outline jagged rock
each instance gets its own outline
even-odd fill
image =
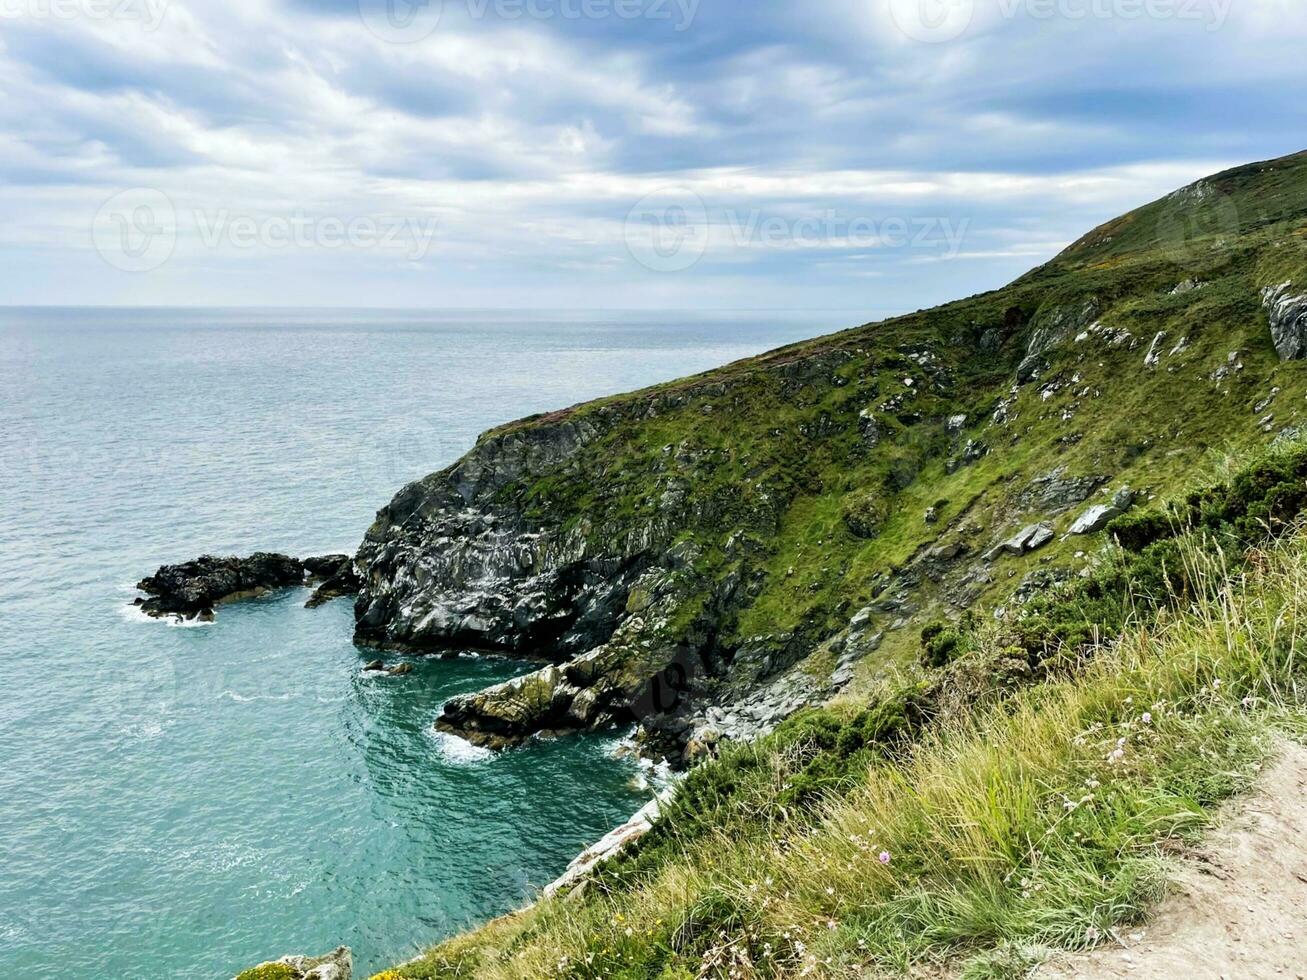
[[[514,744],[539,731],[572,726],[568,721],[567,712],[580,689],[568,683],[562,670],[556,666],[551,666],[474,693],[453,698],[446,703],[436,725],[439,730],[455,734],[477,745],[498,749]]]
[[[984,555],[984,561],[991,562],[1004,552],[1019,556],[1041,548],[1053,540],[1055,533],[1052,527],[1046,524],[1032,524],[1023,528],[1016,534],[1001,542]]]
[[[1147,368],[1156,368],[1160,362],[1162,354],[1162,347],[1168,335],[1166,331],[1160,331],[1155,336],[1145,358],[1144,365]]]
[[[855,631],[860,630],[870,623],[874,617],[875,611],[872,607],[868,606],[858,611],[851,619],[849,625],[851,630]]]
[[[1253,408],[1253,414],[1261,414],[1269,407],[1281,390],[1279,387],[1273,387],[1266,397],[1256,403]]]
[[[1066,477],[1066,467],[1059,467],[1051,472],[1034,479],[1019,498],[1020,505],[1046,513],[1055,514],[1087,499],[1107,479],[1100,476]]]
[[[401,663],[389,669],[388,673],[392,676],[406,676],[410,674],[414,671],[414,666],[410,663]]]
[[[1099,303],[1097,298],[1091,297],[1078,304],[1057,305],[1037,313],[1032,328],[1026,356],[1018,367],[1017,382],[1023,385],[1037,377],[1046,353],[1054,347],[1077,334],[1098,317]]]
[[[383,661],[378,659],[370,662],[363,669],[367,672],[379,672],[385,670],[385,666]]]
[[[161,566],[154,575],[140,581],[136,587],[151,597],[134,602],[147,614],[157,617],[173,615],[210,621],[214,616],[213,606],[222,602],[258,595],[273,589],[305,584],[322,579],[337,580],[353,567],[353,560],[347,555],[332,555],[299,559],[280,554],[259,552],[246,558],[205,556],[186,563]]]
[[[1286,282],[1276,286],[1267,286],[1262,291],[1263,306],[1268,310],[1272,340],[1281,361],[1301,359],[1307,356],[1307,293],[1293,293],[1293,282]]]
[[[1114,519],[1124,513],[1124,510],[1113,505],[1102,504],[1092,506],[1082,513],[1071,526],[1067,533],[1071,535],[1087,535],[1096,533],[1102,530]]]
[[[223,601],[256,595],[271,589],[303,584],[306,572],[303,563],[294,558],[275,553],[257,553],[247,558],[203,556],[188,563],[161,566],[154,575],[140,581],[136,587],[150,597],[137,604],[147,614],[158,617],[174,614],[187,617],[193,617]]]
[[[990,452],[990,448],[986,443],[976,440],[968,440],[959,456],[949,461],[946,466],[947,472],[952,473],[963,467],[974,463],[978,461]]]
[[[544,896],[552,897],[581,882],[596,868],[618,854],[649,831],[661,814],[661,807],[667,802],[664,796],[651,801],[628,821],[585,850],[570,863],[564,874],[544,889]]]
[[[944,545],[938,545],[928,549],[925,556],[928,561],[941,562],[950,562],[965,554],[969,550],[965,542],[957,541]]]
[[[304,564],[310,579],[321,582],[306,603],[306,608],[316,608],[335,598],[357,595],[363,585],[362,580],[351,556],[329,556],[325,558],[304,560]]]
[[[875,414],[870,408],[861,412],[859,416],[859,430],[865,444],[869,447],[875,447],[881,441],[882,431]]]
[[[234,980],[258,980],[273,975],[286,980],[352,980],[352,954],[349,948],[343,946],[324,956],[315,958],[298,955],[289,956],[257,966],[238,975]],[[272,973],[275,967],[284,967],[288,969]]]

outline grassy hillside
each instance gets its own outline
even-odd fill
[[[1119,520],[1119,536],[1132,544],[1101,555],[1094,578],[1065,587],[1010,622],[962,627],[947,665],[908,668],[866,705],[801,714],[757,745],[736,747],[691,772],[656,830],[579,891],[502,919],[377,978],[534,977],[653,978],[899,975],[909,967],[952,962],[964,978],[1021,976],[1050,947],[1090,947],[1120,923],[1137,921],[1165,885],[1165,854],[1202,833],[1218,804],[1250,783],[1278,732],[1307,737],[1301,631],[1307,596],[1307,538],[1297,530],[1307,499],[1307,448],[1291,444],[1171,510]],[[1075,626],[1077,638],[1058,643],[1050,623]]]
[[[603,718],[641,720],[656,746],[676,754],[701,733],[704,706],[737,704],[745,691],[801,660],[816,692],[836,670],[852,697],[863,697],[888,666],[912,659],[921,624],[1000,604],[1020,585],[1033,589],[1083,572],[1092,543],[1063,536],[1080,512],[1129,486],[1141,502],[1186,484],[1214,454],[1259,445],[1303,422],[1307,361],[1280,358],[1273,341],[1262,290],[1286,282],[1307,293],[1307,153],[1218,174],[1105,225],[1008,287],[939,308],[830,335],[670,384],[516,422],[486,434],[468,459],[407,495],[392,530],[424,494],[511,455],[515,461],[486,504],[526,533],[562,541],[583,560],[665,565],[652,584],[632,587],[595,660],[568,680],[595,686]],[[494,695],[470,705],[470,716],[528,730],[572,723],[554,713],[497,704]],[[688,672],[677,718],[654,717],[639,704],[641,687]],[[1032,554],[993,554],[995,547],[1026,525],[1043,522],[1056,536]],[[531,686],[541,706],[558,701],[553,679]]]
[[[482,447],[568,428],[591,433],[570,453],[497,486],[498,503],[593,544],[640,538],[676,557],[668,587],[654,597],[631,591],[625,625],[604,648],[603,668],[638,680],[664,669],[657,650],[695,646],[712,669],[691,680],[698,704],[732,704],[757,662],[826,682],[845,670],[832,704],[794,716],[756,744],[710,744],[652,833],[576,892],[490,924],[382,977],[694,978],[889,975],[944,960],[977,977],[1020,975],[1040,945],[1082,946],[1143,912],[1161,887],[1164,850],[1201,832],[1215,805],[1247,783],[1272,731],[1302,728],[1297,626],[1307,548],[1294,529],[1307,501],[1307,452],[1295,438],[1307,402],[1307,363],[1277,353],[1262,290],[1287,282],[1307,293],[1307,154],[1219,174],[1098,228],[1052,261],[1000,291],[807,342],[679,382],[515,423],[483,436]],[[1065,534],[1087,507],[1119,501],[1128,487],[1138,503],[1097,537]],[[997,548],[1021,527],[1047,525],[1040,548]],[[1254,462],[1222,469],[1230,455]]]

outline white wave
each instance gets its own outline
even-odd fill
[[[429,728],[429,733],[435,742],[442,757],[448,762],[460,765],[466,765],[488,761],[494,758],[495,754],[492,750],[475,745],[455,735]]]
[[[289,692],[277,695],[252,695],[246,696],[230,690],[224,690],[218,697],[228,699],[237,703],[248,703],[260,701],[274,701],[283,702],[292,700],[297,696],[293,693]]]
[[[659,793],[663,792],[678,780],[666,758],[655,763],[641,757],[638,761],[639,768],[633,779],[634,786],[640,791],[649,790]]]
[[[144,741],[151,741],[163,736],[165,732],[165,725],[162,721],[152,720],[131,725],[121,729],[120,733],[126,736]]]
[[[161,618],[151,616],[135,605],[127,603],[118,606],[120,616],[127,622],[139,624],[162,624],[175,628],[196,628],[213,626],[215,621],[207,621],[196,619],[183,619],[177,616],[171,615]]]

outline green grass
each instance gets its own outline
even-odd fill
[[[299,976],[299,972],[284,964],[273,964],[263,965],[241,973],[235,980],[295,980]]]
[[[553,426],[591,426],[596,435],[561,465],[524,472],[497,495],[542,526],[578,532],[596,556],[634,536],[655,555],[688,546],[657,631],[623,638],[631,653],[614,675],[634,682],[659,670],[647,657],[712,634],[723,651],[766,646],[776,659],[810,656],[809,673],[829,675],[828,640],[885,587],[909,588],[918,613],[863,662],[840,703],[796,718],[756,745],[732,747],[687,778],[667,818],[630,854],[607,868],[578,899],[547,901],[443,945],[395,977],[687,978],[892,975],[922,961],[957,960],[971,978],[1020,976],[1045,946],[1084,946],[1110,925],[1142,916],[1164,881],[1163,845],[1200,834],[1218,803],[1242,789],[1279,729],[1302,724],[1297,628],[1307,550],[1301,537],[1264,552],[1307,507],[1307,450],[1292,445],[1249,466],[1222,469],[1213,462],[1266,447],[1261,415],[1274,412],[1273,433],[1304,422],[1307,363],[1278,361],[1259,300],[1261,286],[1290,279],[1307,288],[1307,154],[1237,169],[1112,221],[1005,289],[824,337],[686,379],[501,427],[481,440],[529,437]],[[1031,556],[999,558],[972,606],[981,612],[1004,604],[1026,574],[1049,568],[1072,582],[997,625],[984,614],[961,622],[947,590],[975,558],[934,578],[913,564],[928,547],[959,542],[974,556],[1020,525],[1047,518],[1062,533],[1080,508],[1049,515],[1023,503],[1032,480],[1056,470],[1140,492],[1141,508],[1112,526],[1121,548],[1097,539],[1058,540]],[[1117,345],[1067,336],[1048,350],[1037,381],[1013,385],[1033,333],[1092,300],[1095,320],[1134,339]],[[1154,369],[1143,362],[1154,335],[1167,332],[1166,358]],[[956,465],[961,446],[974,438],[991,451],[970,465]],[[744,583],[722,602],[715,590],[728,577]],[[875,416],[880,440],[866,439],[864,412]],[[1107,760],[1122,737],[1128,750],[1119,765]],[[1175,285],[1193,278],[1203,289],[1173,295]],[[1201,494],[1174,500],[1180,489],[1205,484]],[[953,415],[968,416],[961,432],[947,430]],[[1272,409],[1252,408],[1279,387]]]
[[[915,963],[958,961],[969,977],[1017,976],[1047,947],[1084,948],[1118,924],[1138,921],[1161,894],[1167,874],[1163,851],[1175,841],[1197,841],[1220,803],[1247,787],[1281,731],[1304,731],[1300,622],[1307,609],[1307,538],[1295,534],[1244,564],[1214,545],[1210,530],[1194,529],[1172,539],[1190,589],[1184,613],[1132,619],[1108,645],[1078,649],[1077,661],[1010,688],[995,680],[1008,653],[1000,627],[972,630],[973,650],[861,713],[812,712],[757,745],[737,748],[689,777],[665,819],[632,855],[607,870],[580,899],[548,901],[447,944],[397,977],[502,977],[637,978],[897,975]],[[1274,463],[1240,474],[1250,480]]]

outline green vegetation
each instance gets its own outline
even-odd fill
[[[1307,733],[1298,620],[1307,610],[1307,538],[1295,530],[1307,506],[1307,447],[1295,443],[1269,452],[1224,481],[1165,509],[1165,523],[1143,513],[1119,524],[1132,547],[1109,553],[1098,576],[1037,601],[1009,623],[929,627],[922,632],[927,657],[945,666],[906,674],[870,706],[804,712],[755,745],[734,747],[688,774],[655,830],[586,885],[582,897],[550,900],[452,942],[387,977],[501,977],[634,978],[842,976],[869,969],[892,975],[920,962],[961,959],[968,977],[1018,977],[1044,947],[1086,947],[1119,923],[1138,921],[1165,883],[1164,849],[1199,836],[1219,803],[1246,786],[1280,732]],[[1067,641],[1026,648],[1011,641],[1059,623]],[[1162,604],[1154,590],[1159,573],[1183,583]],[[1104,581],[1120,587],[1120,594],[1098,591]]]
[[[915,655],[915,634],[953,602],[961,573],[916,577],[910,568],[925,548],[958,542],[976,556],[1041,512],[1030,500],[1035,481],[1053,474],[1164,495],[1192,480],[1214,453],[1247,449],[1302,421],[1307,363],[1278,361],[1259,294],[1271,282],[1307,282],[1307,154],[1221,174],[1106,225],[1008,287],[923,312],[822,337],[687,379],[511,424],[485,436],[531,435],[569,424],[591,434],[563,466],[525,471],[498,494],[545,526],[575,530],[598,552],[634,537],[664,551],[683,544],[691,558],[664,610],[672,627],[652,640],[666,649],[703,627],[706,615],[722,649],[774,644],[776,662],[817,648],[885,589],[909,582],[922,611],[912,628],[887,638],[881,656],[865,665],[859,683],[870,681],[887,661],[905,663]],[[967,585],[971,603],[1000,605],[1018,577],[1047,561],[1078,572],[1080,541],[1057,542],[1033,556],[1005,558],[991,581]],[[727,580],[749,583],[722,602],[715,591]],[[1052,510],[1057,532],[1067,529],[1069,501]],[[1157,362],[1144,361],[1159,334]]]
[[[299,976],[299,972],[285,964],[269,963],[243,972],[237,976],[235,980],[296,980]]]
[[[1259,290],[1289,279],[1307,287],[1307,154],[1219,175],[1107,224],[1004,290],[782,349],[708,374],[508,426],[491,435],[575,423],[598,433],[561,468],[504,486],[503,499],[594,540],[622,540],[639,528],[688,557],[678,576],[680,611],[661,627],[668,637],[710,627],[722,647],[798,650],[812,676],[831,673],[832,641],[860,614],[885,638],[836,703],[797,715],[755,745],[731,745],[687,775],[652,832],[571,895],[544,901],[446,943],[384,977],[658,980],[900,975],[912,967],[950,962],[971,978],[1020,977],[1047,947],[1089,947],[1112,926],[1141,918],[1165,882],[1167,848],[1200,835],[1219,803],[1244,788],[1279,736],[1307,732],[1298,622],[1307,605],[1307,539],[1296,530],[1307,508],[1307,447],[1291,439],[1266,452],[1274,435],[1297,428],[1307,386],[1305,363],[1278,361]],[[1062,537],[1089,494],[1130,486],[1141,502],[1098,537]],[[980,559],[999,540],[1039,519],[1060,535],[1035,553]],[[1255,458],[1214,478],[1214,458]],[[715,591],[725,580],[741,583],[728,604]]]

